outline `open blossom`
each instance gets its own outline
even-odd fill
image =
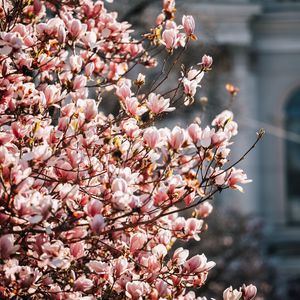
[[[98,234],[104,229],[105,225],[105,221],[102,215],[98,214],[96,214],[93,218],[91,222],[90,223],[91,230],[95,233]]]
[[[144,296],[146,291],[144,282],[140,282],[136,281],[137,282],[128,282],[126,285],[126,289],[128,297],[133,300],[138,300],[142,299],[142,296]]]
[[[202,60],[200,64],[201,64],[204,70],[209,70],[211,68],[213,61],[212,57],[208,55],[207,56],[206,54],[202,56]]]
[[[237,300],[241,299],[242,295],[242,292],[239,291],[235,289],[233,291],[232,286],[231,286],[225,290],[223,294],[223,300]]]
[[[147,237],[145,233],[140,232],[132,235],[130,239],[130,251],[133,253],[138,250],[142,249],[145,244],[147,240]]]
[[[0,256],[2,259],[6,259],[10,257],[9,256],[15,253],[19,247],[20,246],[14,245],[15,242],[14,237],[12,234],[8,234],[0,237]]]
[[[151,93],[150,94],[147,101],[146,102],[147,106],[150,110],[152,113],[157,114],[164,112],[169,112],[175,110],[175,108],[173,107],[169,107],[170,105],[170,99],[161,97],[159,94]]]
[[[231,170],[227,181],[228,181],[229,188],[230,187],[234,189],[236,189],[242,192],[243,192],[243,188],[238,184],[243,184],[248,183],[253,181],[249,179],[247,179],[247,176],[242,169],[238,169],[232,168],[232,170]]]
[[[208,217],[211,213],[213,209],[213,207],[208,201],[204,201],[206,202],[201,203],[196,209],[197,216],[200,218],[204,218]]]
[[[173,255],[173,258],[172,258],[175,264],[176,263],[178,265],[182,265],[184,264],[186,260],[189,255],[189,250],[185,249],[184,250],[181,246],[180,248],[176,249]]]
[[[203,224],[203,220],[199,220],[195,218],[190,218],[186,221],[184,231],[188,236],[192,236],[195,240],[200,240],[200,238],[198,234],[200,231]]]
[[[81,276],[74,282],[74,290],[81,291],[86,291],[92,288],[93,287],[93,283],[92,280],[85,278],[87,277]]]
[[[257,288],[255,286],[251,284],[247,286],[244,284],[242,287],[241,291],[242,291],[243,296],[245,300],[251,300],[255,298],[257,292]]]
[[[189,273],[193,273],[204,272],[209,270],[215,266],[215,263],[212,261],[207,262],[207,259],[205,255],[203,254],[199,255],[196,255],[191,258],[184,263],[184,267],[185,271]]]

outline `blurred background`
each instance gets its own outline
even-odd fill
[[[179,109],[166,121],[169,126],[177,124],[184,126],[205,111],[204,120],[208,121],[216,114],[227,108],[233,111],[238,122],[240,130],[235,142],[233,157],[237,159],[252,145],[256,138],[256,132],[263,127],[266,132],[265,137],[240,165],[254,181],[246,186],[244,195],[235,191],[223,193],[214,203],[214,212],[208,219],[209,228],[198,244],[190,243],[193,253],[207,253],[208,258],[217,261],[217,267],[210,274],[207,285],[200,292],[218,299],[223,289],[234,283],[236,288],[243,283],[256,283],[259,290],[259,299],[277,299],[300,300],[300,294],[300,0],[177,0],[177,19],[180,24],[182,14],[192,14],[196,22],[196,34],[198,38],[183,55],[182,60],[187,66],[199,63],[203,54],[212,55],[214,60],[213,70],[204,77],[201,90],[196,98],[207,97],[208,101],[204,108],[199,100],[192,107]],[[138,34],[153,24],[162,6],[162,0],[122,0],[112,4],[122,18],[132,23]],[[225,88],[225,83],[231,83],[241,89],[236,98],[231,101]],[[181,67],[176,67],[169,81],[176,80]],[[154,77],[159,70],[149,75]]]

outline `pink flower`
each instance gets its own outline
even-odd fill
[[[212,135],[214,134],[214,130],[212,130],[207,126],[202,132],[201,140],[200,143],[202,147],[207,148],[211,145],[211,143]]]
[[[85,76],[81,75],[77,75],[74,80],[73,83],[73,88],[74,90],[78,90],[85,87],[87,82],[87,78]]]
[[[132,94],[132,93],[129,86],[125,84],[123,84],[119,87],[117,87],[116,91],[116,95],[123,101],[125,101],[126,98],[130,98]]]
[[[200,238],[198,235],[198,234],[200,231],[203,224],[203,220],[201,220],[194,218],[188,218],[185,224],[184,230],[185,234],[192,237],[199,242]]]
[[[152,113],[157,114],[164,112],[169,112],[175,110],[175,107],[169,107],[170,105],[170,99],[166,99],[161,96],[158,94],[150,93],[150,94],[146,103],[148,108],[149,108]]]
[[[224,127],[226,124],[227,123],[233,119],[233,113],[230,111],[226,110],[216,116],[212,122],[212,124],[213,126]]]
[[[130,246],[130,252],[133,253],[137,251],[138,250],[142,249],[145,244],[147,240],[147,237],[145,233],[140,232],[133,234],[130,238],[130,243],[129,248]]]
[[[111,266],[107,263],[101,262],[102,261],[91,260],[87,265],[87,266],[90,270],[91,271],[96,273],[97,274],[103,275],[105,274],[109,274],[111,270]]]
[[[79,35],[83,34],[84,28],[81,23],[80,20],[76,19],[74,19],[68,23],[68,29],[71,35],[75,38],[79,37]]]
[[[116,276],[118,277],[128,270],[128,261],[124,258],[119,258],[116,263],[115,268]]]
[[[71,55],[69,59],[71,70],[72,72],[77,73],[81,71],[82,65],[83,62],[81,57],[78,55]]]
[[[84,71],[85,69],[85,75],[89,77],[92,75],[95,68],[95,64],[92,62],[91,62],[86,65]]]
[[[94,199],[92,199],[88,204],[86,208],[87,213],[88,215],[93,217],[98,214],[100,214],[103,207],[103,205],[101,201]]]
[[[170,293],[170,290],[168,288],[168,283],[160,279],[160,280],[157,281],[155,286],[160,297],[167,298],[167,297]]]
[[[213,61],[212,57],[207,55],[203,55],[202,59],[201,64],[204,69],[204,70],[208,70],[210,69],[213,62]]]
[[[182,146],[186,139],[186,135],[185,130],[177,126],[175,127],[174,127],[171,133],[170,139],[169,142],[170,146],[175,150],[177,150],[182,147]]]
[[[133,282],[128,282],[126,285],[126,293],[131,299],[136,300],[143,299],[140,297],[145,296],[144,282],[135,281]]]
[[[145,143],[152,149],[154,149],[157,145],[159,141],[160,137],[159,132],[156,127],[148,127],[144,132],[143,136],[144,140]]]
[[[242,295],[242,292],[239,291],[235,289],[234,291],[232,288],[232,286],[230,286],[230,287],[226,289],[223,293],[223,300],[237,300],[241,299]]]
[[[60,99],[60,90],[57,86],[53,85],[47,85],[43,92],[45,96],[47,105],[50,105],[59,101]]]
[[[13,234],[9,234],[1,236],[0,241],[0,257],[4,259],[6,259],[8,258],[18,250],[19,246],[14,246],[14,244],[15,240]]]
[[[210,215],[213,209],[213,207],[208,201],[204,201],[206,202],[201,203],[196,210],[197,214],[198,217],[201,218],[205,218],[209,215]]]
[[[215,266],[215,263],[212,261],[207,262],[207,259],[205,255],[203,254],[199,255],[196,255],[191,258],[184,263],[184,270],[189,273],[195,273],[206,272]]]
[[[113,180],[111,187],[112,192],[115,192],[120,191],[124,193],[128,192],[127,191],[128,186],[126,181],[122,178],[117,178]]]
[[[170,243],[172,236],[172,232],[171,234],[170,230],[160,230],[158,233],[158,237],[157,237],[159,242],[165,245],[168,245]]]
[[[86,99],[82,100],[80,98],[77,102],[77,104],[83,111],[85,118],[86,121],[90,121],[95,118],[98,113],[98,110],[97,105],[95,100],[91,99]]]
[[[188,128],[187,130],[189,135],[191,138],[193,143],[196,144],[197,144],[201,137],[202,131],[199,125],[195,123],[192,123]]]
[[[241,192],[243,192],[243,188],[237,184],[240,184],[238,183],[245,184],[253,181],[248,179],[247,180],[247,176],[242,169],[236,169],[233,167],[229,172],[229,176],[227,181],[229,186],[231,188],[239,190]]]
[[[85,291],[90,290],[93,286],[93,284],[92,280],[88,279],[84,276],[80,276],[74,283],[74,285],[73,287],[75,291]]]
[[[160,14],[156,17],[156,25],[158,25],[162,24],[165,20],[165,14],[162,13]]]
[[[130,97],[132,98],[127,97],[124,101],[125,107],[128,112],[133,116],[139,116],[143,114],[146,110],[146,108],[142,107],[139,102],[137,98],[135,97]]]
[[[66,39],[66,31],[63,25],[60,25],[58,28],[58,38],[57,38],[59,43],[64,44]]]
[[[243,285],[241,290],[243,294],[244,300],[250,300],[254,299],[254,296],[255,298],[257,292],[257,288],[253,285],[251,284],[247,286],[245,284]]]
[[[90,225],[92,232],[98,234],[102,232],[105,227],[105,221],[102,215],[98,214],[96,214],[93,218],[90,223]]]
[[[165,246],[166,245],[160,244],[156,245],[153,249],[152,247],[152,253],[158,257],[160,259],[164,258],[167,254],[167,250]]]
[[[174,49],[177,43],[177,30],[175,29],[167,29],[163,32],[162,37],[162,41],[165,46],[168,50],[170,50]]]
[[[180,247],[176,249],[173,255],[173,257],[172,259],[175,264],[180,265],[184,264],[185,263],[187,258],[189,255],[189,250],[185,249],[184,249],[181,247]]]
[[[70,245],[70,254],[76,259],[78,259],[84,256],[85,256],[85,247],[84,242],[76,242],[78,243],[74,243]]]
[[[183,15],[182,19],[182,23],[186,34],[188,35],[186,36],[192,36],[190,35],[194,34],[195,27],[195,23],[194,19],[191,15],[185,16],[187,15]]]

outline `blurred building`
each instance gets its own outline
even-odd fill
[[[234,156],[238,158],[250,147],[256,138],[255,133],[262,126],[266,131],[265,139],[247,157],[240,165],[246,170],[249,177],[253,179],[253,183],[247,186],[242,196],[236,192],[225,193],[222,202],[246,212],[261,216],[266,224],[267,238],[264,247],[265,253],[273,260],[277,270],[277,292],[282,299],[300,299],[300,263],[300,0],[176,0],[179,14],[192,14],[196,20],[198,41],[184,59],[192,64],[201,60],[202,55],[206,52],[214,57],[214,69],[203,84],[203,95],[208,96],[216,108],[227,108],[222,99],[226,96],[224,84],[230,81],[240,88],[240,93],[235,103],[230,107],[236,114],[240,127],[240,134],[237,139]],[[162,1],[139,1],[122,1],[124,6],[121,10],[130,18],[130,22],[137,23],[142,26],[152,24]],[[188,112],[191,119],[198,114],[197,107]],[[188,119],[187,114],[177,114],[177,121]],[[131,7],[136,2],[134,9],[130,11],[127,7]]]

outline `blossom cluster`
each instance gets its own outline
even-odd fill
[[[231,112],[225,110],[213,120],[211,126],[201,127],[200,120],[185,128],[177,126],[172,129],[154,127],[156,118],[175,109],[175,97],[159,94],[155,91],[139,92],[146,78],[142,73],[135,81],[129,79],[128,71],[138,63],[150,68],[156,65],[155,57],[151,55],[151,48],[164,47],[170,53],[178,47],[185,47],[189,39],[194,39],[194,19],[190,16],[184,16],[179,26],[174,21],[175,1],[164,1],[163,13],[158,18],[157,25],[145,38],[151,42],[150,46],[132,37],[131,26],[126,22],[119,22],[116,13],[107,11],[102,1],[79,0],[79,6],[70,1],[45,1],[19,2],[18,10],[8,4],[0,8],[5,21],[1,21],[0,46],[0,226],[0,297],[7,299],[90,299],[196,299],[189,287],[201,287],[205,282],[209,271],[215,264],[202,253],[191,257],[187,249],[172,247],[176,240],[200,239],[199,235],[205,228],[203,219],[213,210],[209,201],[219,191],[230,188],[242,191],[242,184],[249,182],[244,172],[228,164],[231,140],[237,133],[237,125]],[[182,90],[180,97],[192,99],[203,75],[211,67],[212,59],[204,55],[199,68],[190,70],[179,80],[178,89]],[[115,116],[102,113],[99,99],[109,91],[120,104],[120,113]],[[228,290],[223,299],[252,299],[242,293],[231,297]],[[184,217],[179,213],[191,208],[195,212],[189,217]],[[14,13],[15,19],[8,17]]]

